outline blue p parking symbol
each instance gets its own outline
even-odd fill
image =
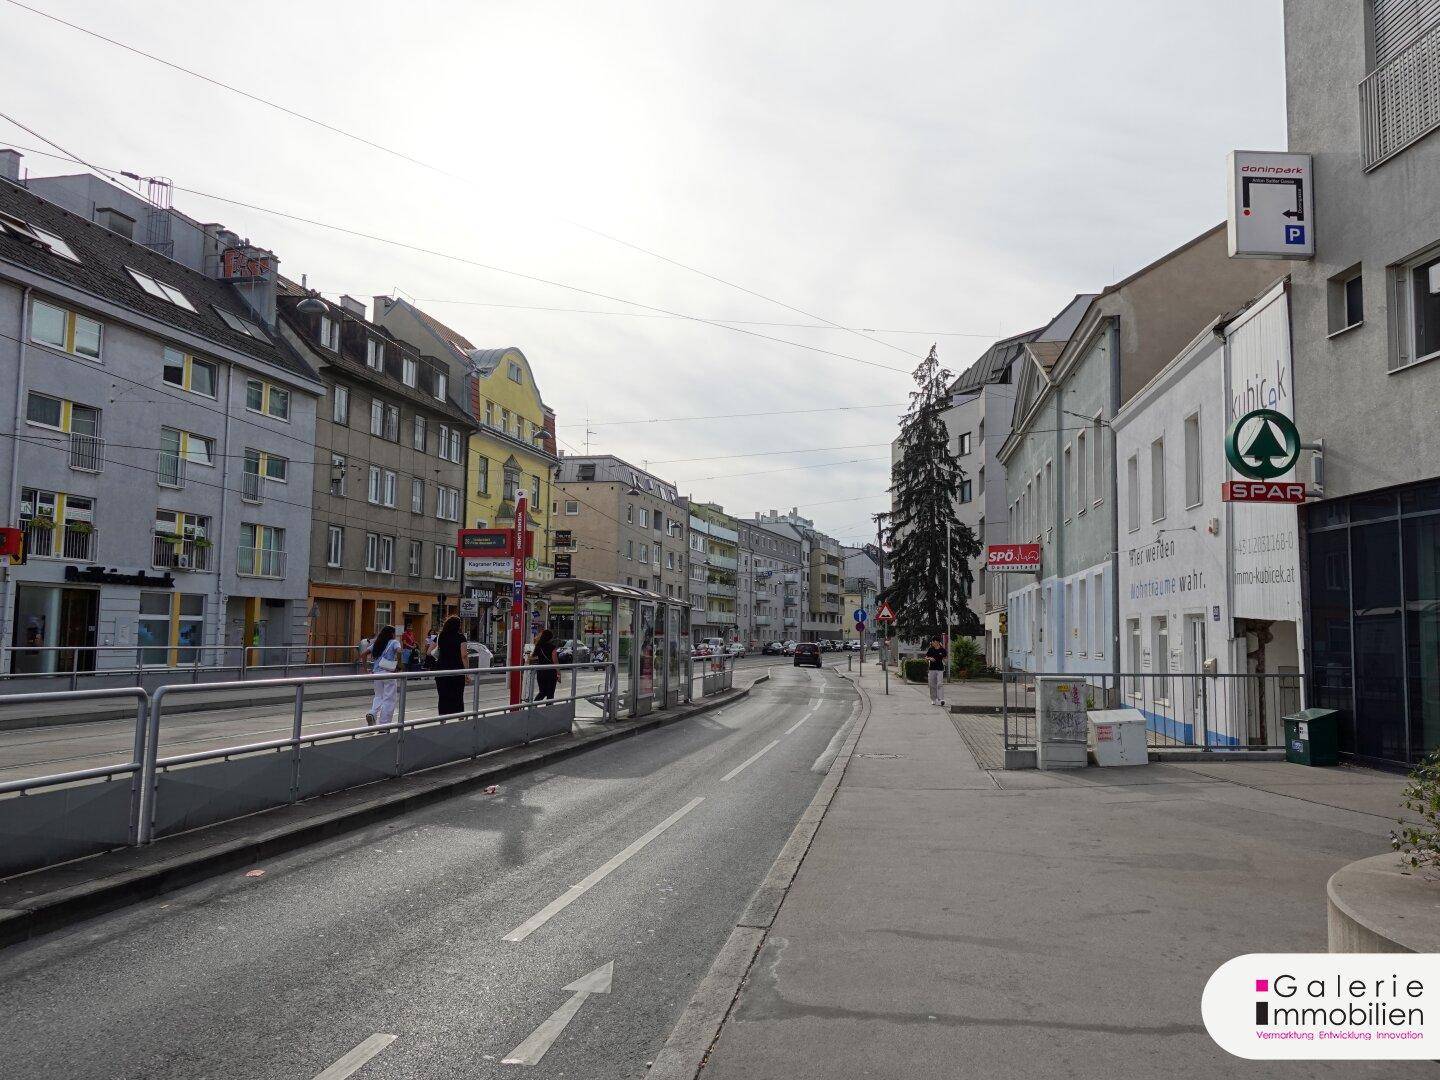
[[[1288,245],[1305,245],[1305,226],[1301,224],[1291,224],[1285,226],[1285,243]]]

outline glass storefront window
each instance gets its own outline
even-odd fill
[[[139,600],[139,618],[137,628],[137,644],[140,649],[139,664],[144,665],[167,665],[169,661],[169,639],[171,594],[160,592],[141,592]]]
[[[1342,751],[1354,753],[1354,721],[1350,712],[1352,704],[1352,652],[1348,529],[1309,533],[1310,665],[1311,706],[1340,709],[1339,741]]]
[[[1440,514],[1402,522],[1402,547],[1404,552],[1403,583],[1405,603],[1406,668],[1409,696],[1409,733],[1412,759],[1419,757],[1419,751],[1440,746]]]
[[[1402,760],[1406,753],[1404,710],[1404,653],[1401,621],[1399,523],[1391,521],[1351,528],[1352,603],[1354,612],[1355,644],[1354,652],[1356,753],[1368,756]]]

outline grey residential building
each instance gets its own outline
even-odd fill
[[[800,634],[786,634],[798,640],[842,640],[844,633],[843,553],[839,541],[815,528],[813,521],[798,514],[798,507],[782,515],[771,509],[763,515],[757,513],[754,521],[766,527],[787,526],[793,529],[801,544],[801,563],[796,575],[796,620]]]
[[[12,436],[1,450],[6,521],[20,524],[28,540],[29,562],[10,571],[3,592],[4,644],[26,648],[5,658],[17,670],[87,669],[98,662],[90,647],[101,647],[100,666],[172,666],[209,658],[200,647],[229,645],[232,663],[241,648],[306,643],[313,448],[319,379],[303,357],[276,334],[272,316],[277,261],[216,226],[205,226],[190,267],[130,237],[145,202],[117,187],[107,209],[134,208],[125,218],[73,213],[17,184],[18,156],[0,154],[0,348],[7,357],[0,372],[8,407],[0,429]]]
[[[1440,394],[1440,133],[1440,4],[1410,0],[1285,0],[1284,27],[1289,150],[1314,155],[1315,258],[1290,264],[1295,416],[1303,440],[1324,440],[1323,499],[1302,509],[1302,571],[1305,581],[1309,703],[1341,710],[1340,748],[1361,757],[1408,763],[1440,747],[1440,462],[1440,430],[1435,421]]]
[[[794,633],[787,634],[785,610],[788,578],[797,583],[801,562],[801,540],[792,530],[740,519],[740,559],[738,611],[742,640],[760,646],[773,642],[788,640]],[[792,601],[798,600],[798,589],[790,592]]]

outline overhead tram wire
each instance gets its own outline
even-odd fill
[[[486,271],[613,302],[623,303],[698,324],[711,326],[758,339],[791,346],[813,353],[851,361],[862,365],[911,376],[911,371],[886,365],[830,350],[685,313],[486,263],[460,255],[406,242],[233,198],[175,184],[173,190],[373,242]],[[75,161],[105,179],[119,183],[114,175],[69,152],[61,145],[1,110],[0,117],[44,142],[62,151]],[[174,208],[166,208],[172,216],[188,225],[189,221]]]
[[[559,425],[560,427],[569,428],[608,426],[623,426],[644,424],[669,423],[789,415],[797,415],[830,412],[839,412],[886,408],[901,408],[908,404],[903,402],[872,405],[856,405],[793,410],[785,410],[692,416],[642,418],[608,421],[587,421],[583,423]]]
[[[17,0],[5,0],[14,6],[96,39],[215,86],[372,149],[453,179],[469,187],[475,187],[473,179],[412,155],[399,151],[330,123],[115,39]],[[567,224],[726,286],[821,322],[920,360],[924,357],[894,344],[823,318],[797,307],[609,234],[570,218],[560,218]]]

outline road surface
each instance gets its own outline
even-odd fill
[[[505,783],[497,794],[463,796],[268,862],[261,877],[234,873],[0,952],[0,1037],[8,1080],[101,1078],[310,1080],[511,1077],[640,1078],[810,800],[859,706],[852,687],[833,672],[776,665],[773,679],[725,708],[590,751]]]

